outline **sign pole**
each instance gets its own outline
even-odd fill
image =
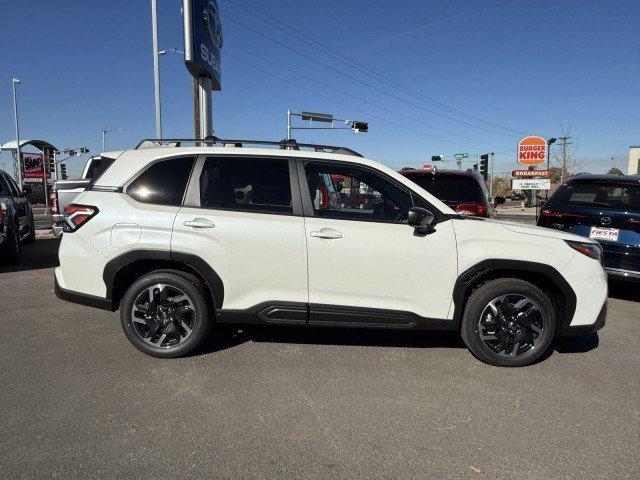
[[[213,129],[212,126],[212,83],[209,77],[202,76],[198,78],[198,95],[200,112],[199,110],[199,119],[200,139],[203,139],[212,134]]]
[[[16,141],[16,147],[17,175],[18,185],[21,191],[23,187],[22,167],[21,154],[19,132],[19,127],[18,108],[17,103],[16,84],[20,84],[20,80],[14,77],[12,80],[14,112],[15,123]]]

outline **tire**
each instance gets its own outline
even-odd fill
[[[204,288],[196,278],[186,273],[172,270],[159,270],[148,274],[135,281],[127,291],[123,299],[120,310],[122,328],[129,341],[138,349],[148,355],[160,358],[173,358],[187,355],[195,351],[207,337],[213,322],[209,318],[211,313]]]
[[[35,242],[36,238],[35,229],[35,225],[33,215],[32,213],[30,219],[29,233],[27,237],[23,240],[23,244],[32,244]]]
[[[0,252],[0,256],[5,264],[14,266],[20,264],[21,254],[21,245],[20,245],[18,229],[17,225],[14,225],[9,232],[4,246],[4,251]]]
[[[556,326],[555,311],[551,300],[548,295],[532,284],[517,278],[503,278],[490,281],[473,291],[466,304],[461,327],[461,334],[465,344],[474,356],[484,362],[495,366],[514,367],[530,365],[543,355],[549,348],[553,340]]]

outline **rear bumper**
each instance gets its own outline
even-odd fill
[[[618,268],[605,267],[605,270],[609,278],[624,280],[635,281],[640,281],[640,271],[620,269]]]
[[[594,323],[586,325],[580,325],[570,326],[566,327],[559,332],[559,336],[566,336],[579,335],[590,334],[595,332],[599,330],[605,326],[607,314],[607,301],[605,301]]]
[[[106,298],[100,297],[79,292],[66,289],[61,287],[58,282],[57,276],[54,273],[55,285],[54,290],[56,295],[59,299],[74,303],[101,309],[112,311],[114,311],[113,305],[111,300]]]

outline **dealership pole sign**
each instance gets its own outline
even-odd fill
[[[207,77],[211,79],[212,89],[217,91],[221,90],[221,74],[220,53],[223,42],[223,37],[219,10],[216,0],[183,0],[185,63],[189,71],[194,78]]]
[[[517,161],[520,165],[529,166],[538,166],[547,162],[547,144],[546,140],[538,136],[529,136],[524,138],[518,143],[517,154]]]

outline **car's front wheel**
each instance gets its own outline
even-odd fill
[[[134,346],[143,352],[154,357],[169,358],[186,355],[194,351],[207,336],[211,322],[209,317],[210,313],[203,286],[194,276],[177,271],[157,271],[146,275],[137,280],[127,291],[121,304],[121,322],[125,335]]]
[[[482,361],[491,365],[512,367],[529,365],[537,360],[550,346],[553,340],[556,323],[554,307],[548,295],[531,283],[515,278],[503,278],[490,281],[481,286],[472,293],[467,302],[463,318],[461,332],[463,340],[471,352]]]

